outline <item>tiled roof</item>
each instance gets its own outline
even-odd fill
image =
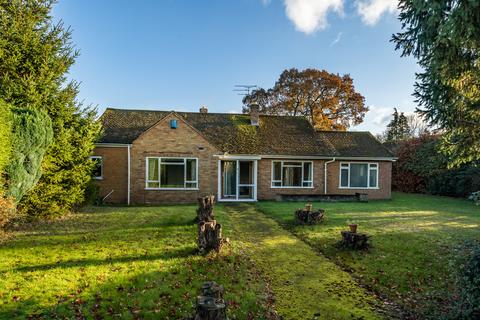
[[[318,135],[325,137],[334,147],[337,152],[339,157],[372,157],[391,158],[395,156],[380,142],[369,132],[341,131],[318,131]]]
[[[250,125],[250,116],[245,114],[211,113],[175,112],[203,135],[207,140],[221,151],[233,154],[295,155],[304,156],[348,156],[393,157],[384,147],[380,149],[375,147],[378,141],[368,133],[352,132],[316,132],[306,119],[302,117],[260,115],[259,127]],[[159,111],[114,109],[108,108],[101,117],[104,133],[100,141],[102,143],[119,143],[126,144],[131,143],[143,132],[173,111]]]

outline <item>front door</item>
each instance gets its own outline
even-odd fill
[[[256,160],[220,160],[219,164],[219,201],[256,201],[256,170],[257,164]]]

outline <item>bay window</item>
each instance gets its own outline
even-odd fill
[[[152,157],[146,157],[146,189],[198,189],[198,160],[195,158],[174,158]]]
[[[357,188],[359,189],[378,188],[378,163],[357,163],[354,162],[350,163],[340,163],[340,188]]]
[[[271,188],[309,188],[313,187],[313,163],[310,161],[272,161],[272,181]]]

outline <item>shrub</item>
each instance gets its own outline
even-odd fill
[[[447,159],[439,151],[439,136],[431,135],[425,135],[418,138],[414,138],[400,142],[396,150],[396,155],[399,159],[393,164],[392,175],[392,187],[396,190],[405,192],[422,193],[461,197],[467,196],[472,192],[480,189],[480,169],[476,167],[474,163],[454,169],[449,169]]]
[[[13,197],[17,204],[27,192],[33,188],[40,178],[42,173],[41,166],[42,161],[47,148],[51,142],[53,134],[51,121],[48,115],[44,112],[36,110],[13,108],[13,127],[12,138],[13,150],[11,160],[6,168],[7,184],[7,195]]]
[[[15,207],[14,202],[12,198],[8,198],[1,194],[0,195],[0,229],[3,229],[11,220],[15,215]]]
[[[473,200],[476,205],[480,205],[480,191],[475,191],[477,192],[474,192],[470,195],[469,200]]]
[[[454,266],[457,270],[456,280],[455,282],[456,298],[449,319],[480,319],[480,243],[469,241],[464,244],[458,251],[457,259]]]
[[[85,190],[85,198],[84,205],[102,205],[103,203],[102,199],[100,196],[100,188],[98,184],[93,181],[90,181],[87,185],[86,189]]]

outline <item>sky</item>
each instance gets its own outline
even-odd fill
[[[420,70],[414,59],[402,57],[390,41],[392,34],[400,30],[396,0],[145,0],[138,1],[115,0],[59,0],[52,11],[55,22],[60,20],[72,29],[72,41],[81,53],[68,76],[80,83],[79,99],[85,104],[96,106],[100,114],[108,107],[138,109],[197,111],[204,104],[210,112],[241,112],[243,97],[234,91],[235,85],[247,84],[267,88],[272,87],[282,71],[288,68],[312,68],[323,69],[333,73],[348,74],[353,78],[356,90],[364,96],[370,109],[362,123],[350,130],[366,130],[376,133],[383,132],[394,107],[411,114],[416,108],[412,95],[415,73]]]

